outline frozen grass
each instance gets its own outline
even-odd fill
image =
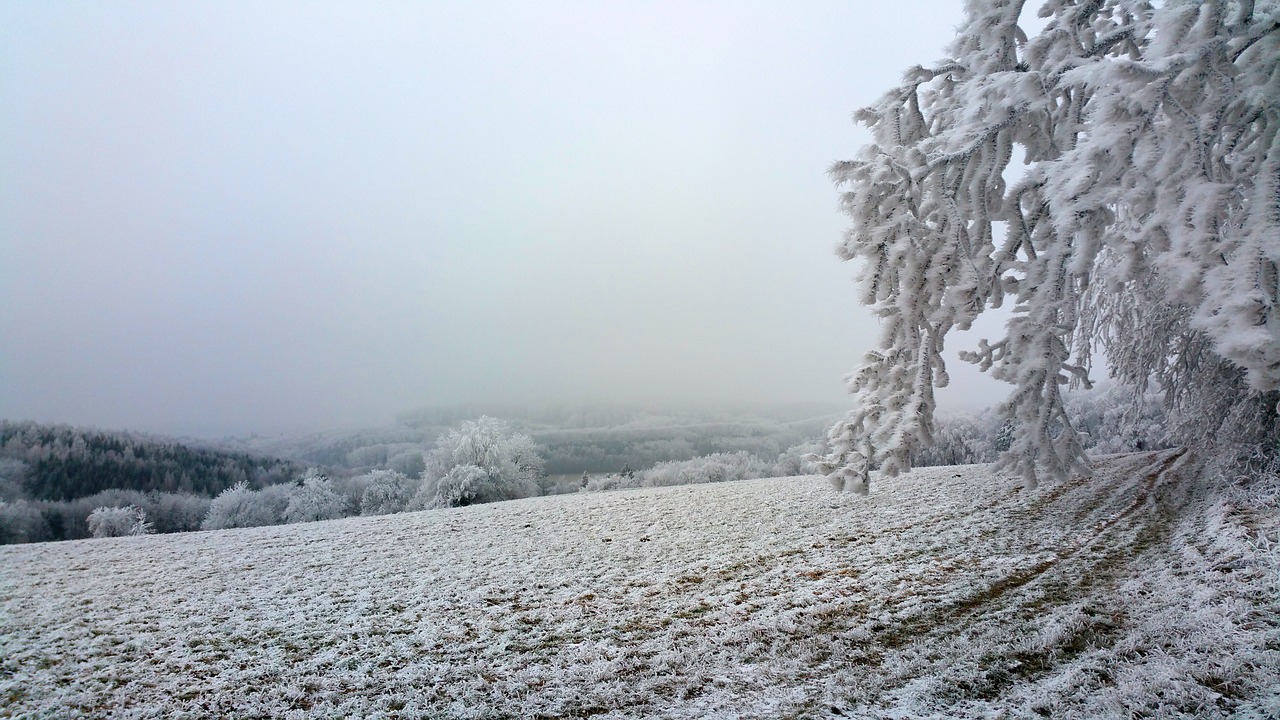
[[[1246,491],[1191,481],[1174,453],[1107,458],[1095,477],[1023,492],[981,466],[931,468],[877,482],[870,498],[834,495],[819,478],[791,478],[542,498],[458,509],[270,528],[0,547],[0,715],[23,717],[671,717],[1280,717],[1280,567],[1275,489]]]

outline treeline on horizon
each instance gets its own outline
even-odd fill
[[[439,435],[461,422],[484,416],[502,418],[516,431],[529,435],[537,444],[549,475],[616,473],[626,469],[641,470],[663,462],[680,461],[718,453],[748,452],[763,458],[772,458],[797,444],[816,440],[843,411],[839,405],[821,404],[751,405],[715,407],[588,404],[545,406],[489,403],[425,408],[400,415],[393,427],[315,432],[300,436],[229,438],[228,446],[252,453],[271,455],[354,474],[377,469],[392,469],[412,477],[422,473],[421,455],[432,450]]]
[[[112,432],[55,425],[0,420],[0,460],[23,462],[21,485],[22,495],[30,499],[47,500],[70,500],[113,489],[146,492],[188,493],[212,496],[240,482],[257,487],[288,481],[305,469],[288,460],[222,449],[196,446],[168,439],[153,438],[126,432]]]
[[[376,470],[394,471],[415,480],[425,471],[424,459],[436,446],[437,438],[460,421],[486,411],[505,412],[513,429],[533,438],[546,475],[558,476],[638,471],[663,463],[744,452],[769,460],[797,444],[815,440],[837,414],[830,406],[742,406],[735,408],[669,408],[610,406],[561,406],[553,407],[468,405],[424,410],[401,417],[393,427],[334,430],[295,436],[231,438],[205,444],[137,434],[29,422],[0,421],[0,543],[91,538],[88,516],[99,507],[141,508],[151,529],[161,533],[199,530],[213,498],[239,484],[256,491],[299,482],[308,468],[315,468],[343,489],[354,507],[360,494],[359,479]],[[575,492],[582,483],[552,478],[542,486],[543,493]]]
[[[45,424],[0,420],[0,543],[90,538],[89,515],[99,507],[132,507],[144,509],[153,531],[165,533],[199,530],[212,497],[240,483],[257,488],[291,482],[306,469],[290,460],[130,433]]]
[[[318,495],[340,495],[344,514],[367,514],[364,492],[394,476],[396,493],[422,485],[427,461],[450,429],[442,424],[480,408],[433,410],[389,428],[331,431],[291,437],[232,439],[222,448],[125,433],[0,420],[0,543],[91,538],[90,514],[101,508],[135,508],[151,531],[163,533],[203,530],[213,499],[232,487],[261,500],[276,522],[284,522],[286,506],[305,487],[304,472],[327,478]],[[813,408],[723,414],[607,408],[592,410],[527,411],[503,423],[529,438],[539,464],[536,494],[607,490],[812,473],[811,457],[829,452],[822,437],[835,416],[812,416]],[[1069,395],[1066,409],[1091,454],[1154,449],[1169,445],[1164,407],[1151,396],[1134,396],[1116,386]],[[1007,447],[1014,429],[992,410],[939,417],[933,445],[913,455],[915,466],[988,463]],[[416,509],[405,496],[396,510]]]

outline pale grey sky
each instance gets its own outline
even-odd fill
[[[825,170],[867,140],[850,115],[893,85],[909,65],[937,61],[961,17],[960,2],[556,2],[257,3],[4,2],[0,10],[0,416],[164,432],[239,433],[375,422],[420,405],[472,401],[844,401],[844,380],[878,332],[833,250],[845,225]]]

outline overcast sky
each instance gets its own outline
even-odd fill
[[[849,401],[842,380],[874,340],[877,325],[856,301],[851,268],[832,253],[844,225],[826,169],[868,140],[849,116],[896,83],[907,66],[938,60],[961,18],[961,2],[718,2],[74,3],[0,1],[0,417],[177,433],[244,433],[380,422],[421,405],[477,401]]]

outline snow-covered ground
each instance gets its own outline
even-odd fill
[[[267,528],[0,547],[0,715],[22,717],[611,717],[726,718],[837,717],[1280,717],[1280,556],[1275,496],[1191,482],[1175,453],[1106,458],[1095,476],[1024,492],[983,466],[931,468],[875,483],[870,498],[835,495],[820,478],[792,478],[543,498],[458,509]]]

